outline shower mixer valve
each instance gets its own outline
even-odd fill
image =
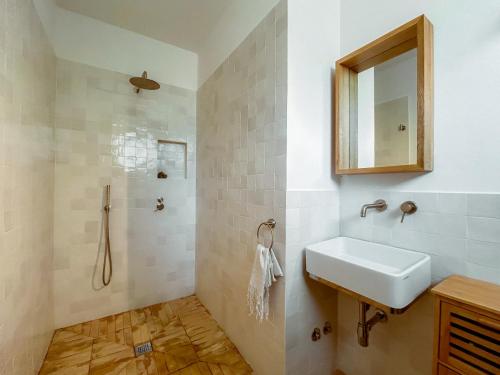
[[[156,207],[155,212],[160,211],[161,211],[165,208],[164,203],[164,199],[165,198],[161,197],[157,199]]]

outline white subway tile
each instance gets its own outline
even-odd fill
[[[475,217],[467,217],[467,238],[475,240],[490,242],[496,242],[500,243],[500,219],[491,218]]]
[[[483,217],[500,218],[500,194],[467,194],[467,214],[470,216],[479,217]]]
[[[440,234],[437,239],[436,248],[436,252],[440,255],[447,256],[460,259],[465,259],[467,251],[466,248],[466,240],[463,238],[457,238],[446,236]]]
[[[422,192],[414,192],[413,195],[413,199],[417,207],[417,212],[438,212],[438,193]]]
[[[466,194],[460,193],[438,193],[438,212],[445,214],[465,215],[467,212],[467,198]]]
[[[487,267],[473,263],[468,262],[465,264],[466,270],[463,274],[469,277],[478,279],[496,284],[500,284],[500,273],[498,268]]]
[[[462,215],[456,215],[440,214],[438,218],[437,228],[439,234],[452,236],[460,238],[466,238],[466,217]]]
[[[497,268],[500,274],[500,243],[495,243],[472,240],[467,240],[467,260],[472,263],[489,267]]]
[[[428,233],[432,233],[436,234],[440,232],[441,215],[436,213],[420,212],[417,211],[416,213],[408,217],[408,223],[411,223],[412,228],[409,229],[421,232]]]

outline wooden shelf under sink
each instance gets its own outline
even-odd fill
[[[345,288],[322,278],[315,275],[309,273],[309,277],[314,280],[323,284],[329,287],[340,291],[358,300],[358,301],[367,303],[375,308],[394,315],[399,315],[404,313],[424,295],[429,291],[427,290],[422,293],[416,298],[408,305],[402,308],[395,308],[382,304],[367,297]]]

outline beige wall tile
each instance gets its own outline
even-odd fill
[[[53,242],[53,187],[54,167],[53,140],[56,61],[51,47],[45,35],[31,0],[2,0],[0,6],[0,256],[0,374],[33,374],[39,370],[51,338],[53,327],[52,270]]]
[[[285,309],[284,280],[273,286],[271,302],[271,316],[269,321],[259,323],[247,314],[246,295],[256,242],[255,232],[259,223],[273,216],[277,222],[275,245],[278,257],[285,266],[285,248],[286,123],[285,112],[278,110],[279,102],[285,99],[278,97],[278,87],[286,85],[286,30],[278,26],[286,21],[286,2],[282,1],[271,12],[213,74],[198,91],[197,209],[196,290],[197,294],[258,374],[284,374],[284,313]]]

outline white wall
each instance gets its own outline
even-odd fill
[[[408,97],[408,114],[407,133],[392,133],[392,137],[386,140],[393,138],[395,142],[401,141],[399,151],[407,150],[410,164],[415,164],[417,157],[416,143],[417,131],[417,57],[416,50],[414,49],[395,59],[388,61],[377,67],[375,75],[375,105],[406,97]],[[409,137],[408,148],[406,142],[402,142],[406,137]]]
[[[257,0],[250,2],[246,0],[236,0],[221,14],[218,22],[207,35],[198,54],[141,35],[55,6],[54,0],[34,0],[39,15],[53,44],[57,57],[64,59],[126,74],[133,75],[141,74],[143,70],[147,70],[150,76],[158,81],[188,89],[197,89],[208,79],[219,65],[234,51],[278,2],[278,0]]]
[[[279,0],[234,0],[232,5],[222,13],[218,22],[208,34],[202,44],[202,48],[199,52],[199,66],[198,71],[200,88],[216,69],[243,41],[257,26],[264,17],[278,4]]]
[[[358,74],[358,122],[357,126],[358,132],[358,151],[358,168],[371,167],[375,165],[375,68],[370,68]]]
[[[160,82],[192,90],[197,89],[197,55],[194,53],[91,18],[72,12],[57,7],[53,0],[34,0],[37,10],[56,52],[58,58],[64,59],[130,75],[140,75],[146,69],[150,77]]]
[[[305,246],[339,235],[339,196],[337,180],[332,175],[332,70],[335,60],[339,58],[340,0],[316,0],[313,6],[305,0],[288,0],[288,9],[287,138],[286,265],[286,375],[332,374],[337,365],[335,334],[316,342],[310,341],[310,335],[314,328],[322,326],[328,320],[335,328],[336,322],[336,293],[332,289],[324,287],[309,278],[305,270]]]
[[[499,161],[500,127],[497,120],[500,115],[500,72],[498,68],[500,60],[500,2],[493,0],[476,1],[470,0],[405,0],[341,0],[341,51],[344,55],[400,25],[424,13],[434,25],[435,43],[435,117],[435,167],[432,173],[418,174],[343,176],[340,190],[341,204],[341,235],[364,239],[427,253],[432,256],[432,281],[438,281],[451,274],[460,274],[499,283],[500,254],[498,245],[500,229],[498,210],[500,199],[498,194],[478,194],[478,192],[500,192]],[[432,299],[426,297],[418,302],[406,313],[398,317],[390,317],[387,324],[374,328],[370,335],[370,347],[362,348],[355,343],[355,325],[356,305],[353,299],[339,293],[338,306],[338,348],[339,368],[350,374],[393,373],[398,368],[405,368],[405,374],[418,375],[430,373],[432,360]],[[389,209],[383,213],[370,213],[364,220],[359,217],[360,205],[382,197],[388,201]],[[414,200],[419,208],[416,214],[409,217],[401,224],[399,206],[404,200]],[[453,192],[473,192],[467,194]]]
[[[288,43],[288,91],[287,114],[287,190],[327,190],[336,189],[337,184],[332,177],[332,134],[332,83],[330,79],[335,60],[339,59],[340,6],[339,1],[317,0],[313,8],[307,1],[289,0]]]
[[[495,192],[500,190],[500,174],[496,172],[500,162],[498,147],[500,140],[500,127],[497,120],[500,116],[499,94],[500,74],[498,67],[500,60],[500,3],[495,0],[486,0],[479,2],[471,0],[443,0],[439,1],[423,0],[380,0],[375,2],[363,0],[350,0],[341,2],[341,51],[343,56],[424,12],[434,25],[435,43],[435,165],[434,172],[422,175],[413,174],[385,176],[352,176],[343,178],[343,190],[383,188],[424,191],[460,191]]]

